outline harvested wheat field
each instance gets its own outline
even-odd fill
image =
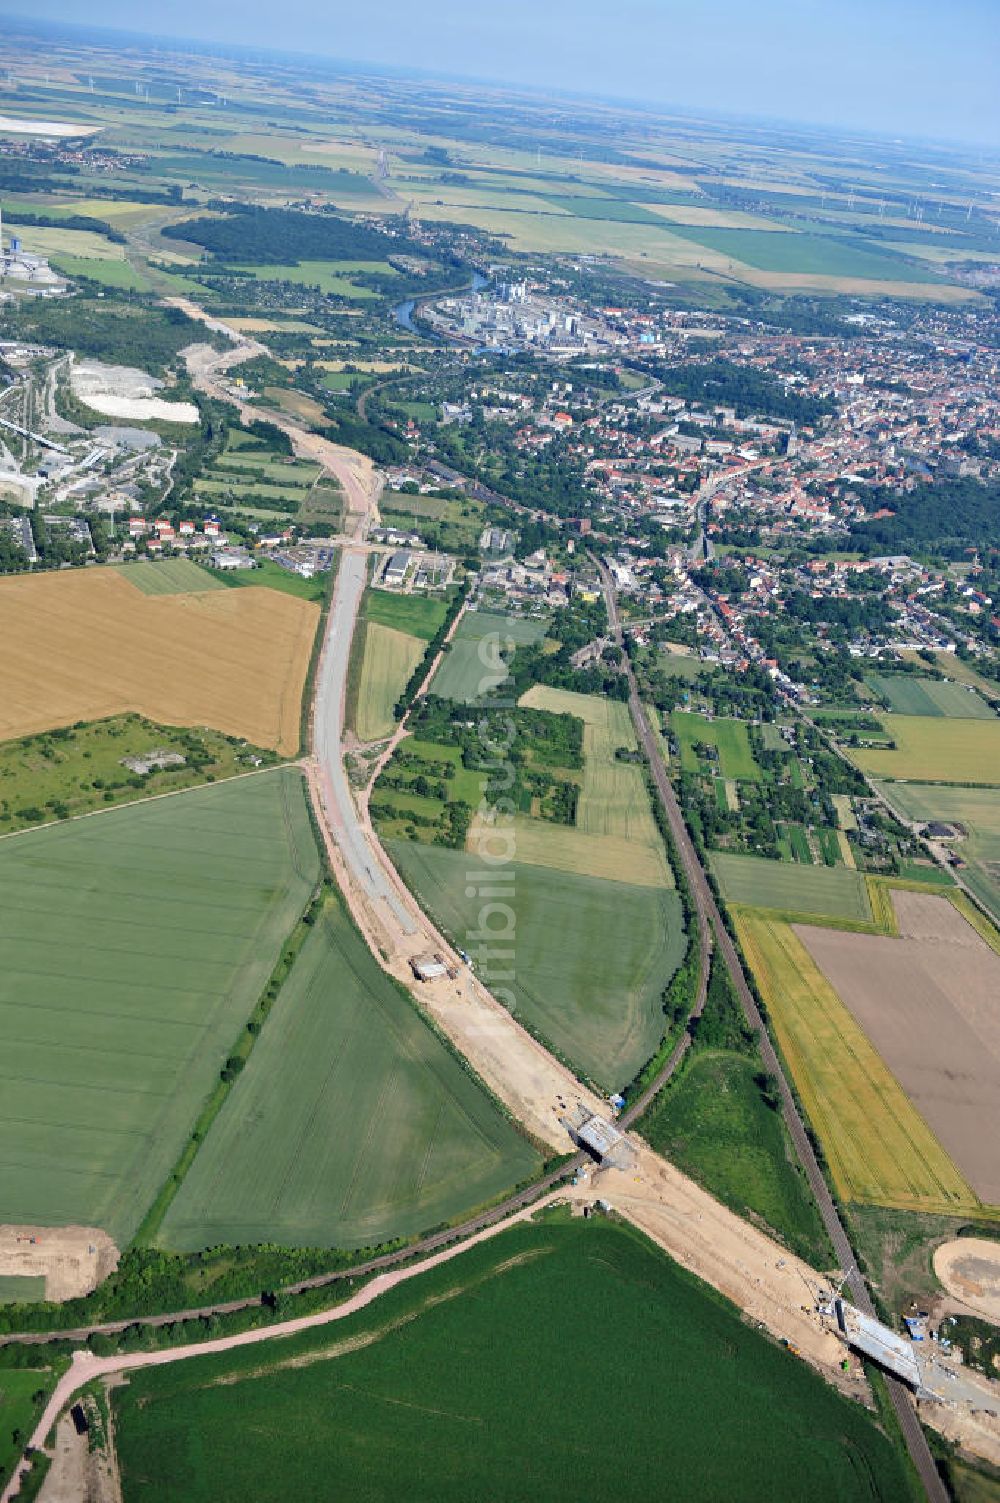
[[[950,1158],[845,1003],[810,955],[801,937],[830,934],[842,942],[871,936],[790,924],[773,916],[742,911],[735,917],[740,941],[766,1001],[780,1046],[813,1127],[821,1141],[836,1186],[843,1199],[942,1215],[975,1215],[980,1208],[979,1199]]]
[[[149,596],[133,585],[116,569],[93,568],[0,580],[0,639],[5,643],[0,665],[0,741],[65,725],[135,711],[158,723],[208,726],[290,756],[298,750],[301,699],[319,613],[317,604],[268,588],[210,589],[203,592]]]
[[[893,891],[900,937],[882,937],[796,925],[796,932],[812,958],[881,1055],[899,1083],[979,1197],[986,1203],[1000,1204],[1000,1140],[996,1132],[996,1105],[1000,1094],[1000,958],[947,899],[913,891]]]

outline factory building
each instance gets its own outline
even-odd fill
[[[11,235],[5,245],[2,221],[2,208],[0,208],[0,281],[10,281],[26,291],[43,294],[50,294],[61,290],[63,285],[44,257],[26,252],[22,247],[20,238],[16,233]]]

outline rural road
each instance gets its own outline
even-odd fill
[[[28,1450],[40,1448],[64,1408],[85,1385],[97,1378],[121,1374],[286,1338],[338,1322],[366,1307],[393,1288],[456,1258],[469,1248],[490,1239],[515,1224],[525,1220],[555,1197],[551,1194],[498,1223],[487,1225],[459,1244],[446,1248],[411,1266],[380,1273],[354,1295],[332,1308],[265,1327],[195,1344],[153,1351],[103,1357],[79,1349],[73,1353],[71,1365],[56,1385],[28,1442]],[[25,1454],[15,1468],[0,1495],[0,1503],[13,1503],[31,1459]]]
[[[705,930],[710,928],[725,964],[749,1025],[756,1031],[763,1063],[779,1084],[784,1119],[797,1154],[805,1172],[854,1304],[872,1317],[876,1312],[849,1240],[778,1057],[750,989],[737,950],[722,919],[702,865],[687,830],[677,798],[654,737],[644,715],[633,671],[624,644],[613,581],[603,562],[599,565],[612,635],[622,654],[629,685],[631,715],[657,784],[696,904],[703,948],[706,942]],[[938,1472],[919,1421],[911,1395],[903,1383],[887,1374],[885,1380],[907,1447],[931,1503],[948,1503],[948,1494]]]

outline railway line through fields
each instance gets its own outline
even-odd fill
[[[683,815],[655,738],[645,716],[632,667],[626,652],[613,581],[603,562],[599,564],[612,636],[621,649],[629,686],[629,704],[635,727],[658,789],[696,903],[703,950],[708,930],[721,954],[749,1025],[756,1031],[764,1065],[778,1082],[784,1119],[813,1194],[854,1304],[870,1316],[877,1314],[845,1228],[825,1178],[783,1068],[748,983],[738,952],[720,913],[703,866],[686,827]],[[935,1464],[908,1389],[901,1381],[887,1373],[884,1378],[907,1448],[930,1503],[948,1503],[948,1495]]]

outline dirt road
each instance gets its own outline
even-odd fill
[[[604,1115],[608,1107],[559,1063],[477,979],[419,907],[390,862],[371,825],[364,798],[352,792],[342,762],[344,694],[351,636],[364,584],[364,559],[346,548],[329,617],[327,639],[317,676],[312,786],[319,791],[336,875],[373,953],[390,973],[409,986],[419,1005],[446,1034],[496,1096],[540,1143],[565,1153],[573,1145],[564,1121],[578,1105]],[[818,1272],[798,1263],[794,1299],[790,1299],[789,1257],[776,1242],[751,1228],[641,1144],[646,1204],[660,1201],[659,1241],[697,1274],[722,1291],[783,1339],[794,1320],[797,1346],[809,1360],[835,1378],[843,1351],[815,1321],[801,1320],[802,1301],[825,1281]],[[427,951],[444,956],[456,973],[456,978],[414,984],[408,960]],[[699,910],[699,932],[703,958],[708,955],[708,918]],[[700,1235],[689,1236],[693,1217],[700,1218]],[[683,1044],[666,1067],[675,1066]],[[630,1215],[631,1197],[622,1206]]]
[[[265,345],[209,314],[188,298],[170,297],[163,301],[230,341],[230,347],[218,352],[209,345],[193,344],[184,353],[189,374],[195,387],[215,399],[235,406],[242,421],[265,420],[288,435],[297,457],[316,463],[336,480],[344,496],[345,510],[343,529],[348,536],[363,538],[376,505],[381,483],[370,458],[313,433],[289,415],[235,395],[223,378],[234,366],[270,352]]]
[[[409,1267],[376,1275],[367,1285],[333,1308],[265,1327],[200,1343],[155,1351],[103,1357],[81,1350],[74,1351],[70,1367],[58,1382],[30,1438],[29,1449],[40,1449],[64,1409],[81,1388],[96,1378],[120,1374],[281,1339],[340,1321],[371,1304],[389,1290],[459,1256],[470,1247],[499,1235],[510,1226],[530,1218],[535,1211],[557,1197],[553,1195],[496,1225],[487,1227],[459,1245],[445,1249]],[[28,1459],[22,1457],[0,1495],[0,1503],[11,1503],[19,1488],[21,1478],[28,1469]]]

